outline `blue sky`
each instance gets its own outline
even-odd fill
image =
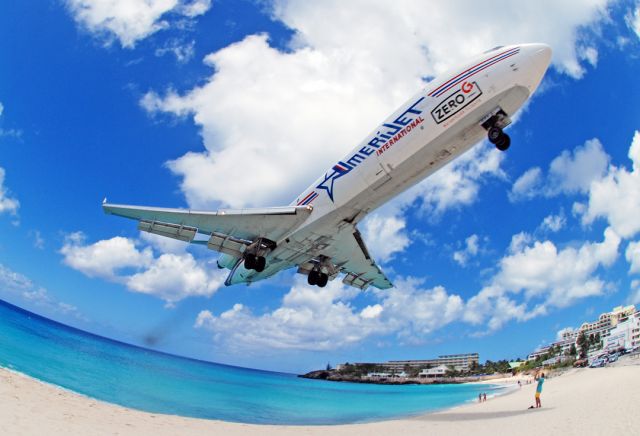
[[[640,5],[637,1],[483,2],[483,10],[471,1],[436,2],[437,13],[425,10],[420,2],[348,2],[161,0],[157,1],[61,0],[45,2],[3,2],[0,10],[0,298],[67,324],[135,344],[228,364],[287,371],[304,371],[331,362],[426,358],[442,354],[477,351],[483,359],[523,357],[535,347],[555,339],[556,333],[620,304],[640,303],[640,112],[637,74],[640,69]],[[99,204],[106,195],[112,202],[156,206],[209,208],[287,204],[431,77],[492,46],[522,42],[547,42],[554,50],[553,64],[536,95],[509,128],[513,147],[502,155],[484,143],[360,223],[367,243],[397,287],[390,291],[355,291],[336,281],[321,291],[290,272],[251,286],[221,286],[224,276],[215,266],[216,253],[139,234],[133,222],[104,215]]]

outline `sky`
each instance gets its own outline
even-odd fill
[[[233,365],[297,373],[336,363],[430,358],[444,354],[480,352],[480,360],[524,357],[537,347],[554,341],[560,329],[579,326],[620,304],[640,304],[640,73],[640,1],[628,0],[503,1],[422,1],[174,0],[52,0],[0,4],[0,299],[72,326],[115,339],[176,354]],[[307,286],[305,277],[289,270],[261,283],[226,287],[212,250],[138,232],[135,222],[103,214],[100,202],[206,209],[286,205],[359,142],[388,115],[440,73],[493,46],[542,41],[553,48],[552,64],[537,92],[507,129],[513,146],[502,154],[484,141],[446,167],[377,210],[359,225],[372,254],[395,285],[394,289],[359,291],[334,280],[324,289]]]

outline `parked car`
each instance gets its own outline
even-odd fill
[[[597,358],[593,360],[589,366],[590,368],[594,368],[601,367],[605,366],[607,362],[603,359]]]
[[[609,363],[617,361],[619,356],[619,353],[615,352],[617,353],[610,354],[608,358],[608,361]]]

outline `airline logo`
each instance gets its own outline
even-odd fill
[[[439,124],[448,119],[454,115],[482,95],[482,92],[477,83],[477,82],[464,81],[458,90],[448,96],[430,112],[436,124]]]
[[[422,96],[391,122],[383,124],[374,136],[361,148],[346,161],[340,161],[332,167],[330,171],[325,174],[321,183],[315,188],[325,191],[333,203],[334,200],[334,189],[335,181],[351,172],[363,162],[371,155],[387,149],[389,145],[394,143],[399,140],[414,127],[425,119],[419,116],[424,112],[416,107],[426,98]],[[308,204],[312,201],[307,197],[298,204]],[[316,194],[313,198],[315,199],[317,195],[314,190],[312,194]]]

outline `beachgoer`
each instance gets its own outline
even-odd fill
[[[486,402],[487,398],[486,393],[483,393],[483,401]]]
[[[518,384],[519,388],[523,387],[521,386],[521,382],[522,381],[518,380]]]
[[[541,400],[540,398],[544,381],[545,381],[545,378],[544,373],[540,373],[540,374],[536,379],[538,382],[536,390],[535,397],[536,408],[540,408],[541,406]]]
[[[482,393],[479,393],[478,399],[480,404],[481,401],[482,403]]]

